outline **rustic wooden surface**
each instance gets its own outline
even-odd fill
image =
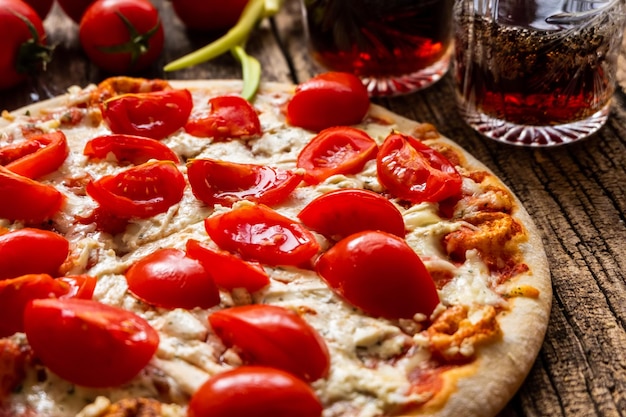
[[[443,134],[455,140],[482,161],[510,186],[527,208],[541,232],[551,267],[554,293],[553,308],[546,338],[536,363],[520,391],[502,413],[502,417],[541,416],[626,416],[626,96],[621,89],[615,94],[615,104],[609,123],[594,137],[576,144],[548,150],[536,150],[513,147],[483,139],[460,121],[453,104],[450,81],[448,77],[430,88],[407,96],[377,100],[379,104],[410,118],[435,124]],[[77,40],[77,27],[56,6],[45,22],[50,42],[57,45],[55,58],[44,75],[18,88],[0,93],[0,109],[11,109],[64,92],[68,86],[97,82],[108,76],[89,64]],[[301,82],[320,70],[310,60],[305,47],[298,0],[287,0],[285,9],[271,21],[265,21],[255,32],[247,51],[262,61],[264,81]],[[240,78],[241,73],[236,62],[228,55],[190,69],[164,74],[161,69],[164,64],[207,43],[211,36],[187,33],[174,15],[170,3],[163,0],[153,0],[160,9],[165,28],[166,46],[159,63],[141,76],[186,79]]]

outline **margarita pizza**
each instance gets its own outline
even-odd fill
[[[539,234],[519,200],[491,171],[431,125],[414,122],[370,103],[365,89],[353,75],[327,72],[297,86],[265,82],[252,102],[241,99],[239,81],[173,81],[115,77],[96,85],[73,87],[63,96],[4,114],[0,123],[0,416],[70,417],[157,416],[221,417],[260,416],[284,417],[493,416],[508,403],[525,378],[541,346],[550,311],[551,293],[549,270]]]

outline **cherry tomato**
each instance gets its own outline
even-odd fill
[[[245,205],[231,211],[216,215],[205,219],[205,227],[208,234],[219,247],[225,250],[238,253],[246,260],[253,260],[270,265],[301,265],[309,261],[319,251],[320,247],[313,234],[298,223],[263,205]]]
[[[379,230],[394,234],[400,237],[404,237],[405,233],[404,221],[401,213],[389,200],[372,191],[357,189],[340,189],[324,194],[312,201],[300,211],[298,217],[306,226],[332,240],[339,240],[353,233],[368,230]]]
[[[285,201],[302,180],[302,175],[291,171],[264,165],[242,164],[211,159],[194,159],[187,164],[188,170],[188,179],[194,195],[206,204],[210,206],[217,204],[229,207],[236,202],[243,199],[267,205],[274,205]]]
[[[155,162],[148,162],[126,170],[116,175],[105,176],[94,182],[89,182],[86,187],[87,193],[98,202],[101,208],[107,212],[123,218],[148,218],[166,211],[181,200],[186,185],[183,175],[171,161],[157,161]]]
[[[27,274],[35,274],[42,273],[56,276],[60,267],[66,259],[69,253],[69,242],[59,234],[48,231],[30,228],[24,228],[0,235],[0,279],[13,278]]]
[[[30,223],[35,223],[42,222],[52,217],[61,208],[66,198],[57,190],[52,186],[40,183],[23,176],[16,174],[0,165],[0,217],[12,221],[20,220]]]
[[[113,133],[143,136],[155,139],[162,139],[173,133],[184,126],[191,112],[193,105],[191,94],[188,90],[180,90],[173,89],[146,93],[124,94],[112,97],[100,104],[103,118]]]
[[[377,172],[379,181],[390,193],[399,198],[413,203],[430,202],[438,202],[450,197],[457,195],[461,192],[462,178],[455,168],[443,155],[414,138],[398,133],[392,133],[385,140],[378,153],[377,160]]]
[[[172,248],[162,248],[146,256],[132,265],[125,274],[129,289],[135,296],[152,305],[169,309],[178,308],[192,309],[196,307],[207,309],[219,303],[220,298],[218,289],[209,271],[197,260],[186,256],[185,252]]]
[[[245,261],[238,256],[226,251],[211,248],[195,240],[189,239],[186,245],[186,252],[188,256],[201,262],[207,270],[209,270],[217,286],[225,289],[229,291],[239,288],[244,288],[250,293],[255,292],[265,287],[270,283],[269,277],[261,265],[255,262]]]
[[[197,137],[212,137],[214,141],[220,141],[237,138],[246,139],[260,136],[262,132],[259,118],[255,109],[248,101],[241,97],[237,96],[220,96],[209,99],[210,110],[208,115],[200,116],[192,115],[185,126],[185,131],[190,134]]]
[[[96,137],[89,141],[85,146],[83,153],[91,159],[103,159],[107,158],[109,154],[113,154],[118,162],[129,162],[134,165],[139,165],[152,159],[161,160],[169,160],[179,164],[180,161],[177,155],[168,147],[162,143],[150,138],[140,136],[117,134]]]
[[[29,301],[42,298],[59,297],[66,294],[70,291],[70,287],[67,283],[53,279],[49,274],[30,274],[10,279],[0,280],[0,338],[10,336],[17,332],[24,332],[24,324],[23,320],[24,310]]]
[[[126,383],[138,374],[152,358],[158,346],[159,340],[158,333],[143,319],[132,312],[91,300],[75,299],[55,299],[49,298],[32,300],[26,307],[24,314],[24,328],[29,343],[37,358],[54,373],[74,384],[89,387],[114,387]]]
[[[12,87],[24,81],[44,64],[50,60],[50,50],[45,44],[46,35],[42,21],[35,10],[25,2],[16,0],[0,0],[0,39],[2,39],[2,46],[0,50],[0,90]]]
[[[316,263],[316,271],[327,282],[330,287],[348,302],[373,316],[391,319],[412,318],[419,313],[429,317],[439,302],[438,294],[432,278],[419,257],[403,239],[388,233],[377,231],[366,231],[351,235],[340,241],[321,256]]]
[[[329,128],[322,131],[312,139],[301,151],[297,160],[297,166],[306,170],[304,180],[310,184],[316,184],[335,174],[354,174],[360,172],[367,161],[375,158],[378,151],[378,147],[375,141],[364,131],[355,128],[342,126]]]
[[[25,0],[25,2],[29,4],[36,12],[42,21],[46,18],[50,11],[52,7],[54,0]]]
[[[164,46],[164,33],[158,11],[149,0],[97,0],[88,7],[80,20],[79,37],[82,48],[91,61],[99,67],[112,73],[126,73],[142,71],[155,62],[158,58]]]
[[[330,366],[329,352],[323,339],[308,323],[295,313],[282,307],[260,304],[230,308],[212,313],[209,317],[209,322],[213,330],[227,347],[235,347],[246,363],[250,364],[274,367],[291,373],[306,381],[311,382],[326,376]]]
[[[172,5],[176,14],[187,28],[198,31],[220,31],[227,30],[236,24],[248,0],[231,0],[227,2],[216,0],[207,0],[203,1],[191,0],[172,0]]]
[[[93,276],[82,274],[80,275],[72,275],[56,278],[56,280],[66,283],[69,287],[68,293],[58,298],[71,298],[92,299],[95,289],[98,280]]]
[[[308,384],[287,372],[273,368],[257,366],[244,366],[220,373],[212,377],[200,387],[192,397],[189,404],[188,417],[320,417],[322,412],[322,406],[318,398]]]
[[[55,132],[33,136],[28,139],[26,143],[34,143],[38,144],[37,149],[10,162],[6,166],[6,168],[18,174],[32,179],[36,179],[57,170],[65,160],[70,152],[65,134],[61,131],[55,131]]]
[[[327,72],[314,77],[298,85],[293,96],[287,105],[286,112],[287,122],[291,125],[314,131],[320,131],[328,127],[351,125],[360,123],[368,112],[370,103],[367,90],[358,77],[352,74],[339,72]]]
[[[87,9],[95,0],[57,0],[57,2],[65,13],[68,16],[75,22],[78,24],[81,20],[83,15]]]

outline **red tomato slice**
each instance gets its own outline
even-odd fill
[[[274,368],[255,366],[243,366],[214,375],[198,389],[191,398],[188,410],[188,417],[320,417],[322,412],[322,405],[312,389],[307,383],[288,373]]]
[[[219,96],[210,99],[208,102],[211,107],[209,114],[205,116],[192,116],[185,126],[185,131],[191,135],[198,137],[212,137],[214,141],[220,141],[239,138],[246,139],[260,136],[262,132],[260,122],[256,111],[252,105],[242,97],[236,96]]]
[[[216,215],[205,219],[205,227],[208,234],[219,247],[225,250],[238,253],[246,260],[253,260],[270,265],[291,265],[298,266],[310,261],[312,257],[318,253],[320,247],[313,234],[296,222],[265,206],[259,205],[246,205],[228,212]]]
[[[151,253],[132,265],[125,274],[129,289],[134,295],[149,304],[169,309],[178,308],[192,309],[198,307],[206,309],[218,304],[220,300],[219,291],[209,271],[197,260],[186,256],[182,250],[170,248],[164,248]]]
[[[291,373],[306,381],[311,382],[326,376],[330,366],[329,352],[323,339],[308,323],[295,313],[282,307],[258,304],[230,308],[212,313],[209,317],[209,322],[213,330],[227,347],[235,347],[247,364],[275,367]]]
[[[354,233],[367,230],[378,230],[387,232],[401,237],[405,237],[405,227],[402,215],[396,206],[384,197],[374,192],[360,189],[339,189],[325,194],[315,199],[302,209],[298,216],[304,225],[332,240],[339,240]]]
[[[0,279],[13,278],[28,274],[49,274],[53,276],[58,275],[59,269],[66,259],[69,253],[69,242],[62,236],[53,232],[30,228],[24,228],[0,235]]]
[[[188,119],[193,105],[191,93],[187,90],[171,89],[166,90],[132,94],[124,94],[113,97],[100,104],[103,118],[113,133],[143,136],[158,140],[166,137],[184,126]]]
[[[20,220],[29,223],[40,223],[50,218],[59,211],[65,200],[64,196],[52,186],[40,183],[26,177],[14,173],[0,165],[0,217],[12,221]]]
[[[56,171],[66,159],[69,153],[69,149],[66,137],[64,133],[59,130],[54,132],[35,136],[27,140],[40,144],[39,148],[7,164],[6,168],[15,173],[33,179],[35,179]]]
[[[231,291],[237,288],[244,288],[250,293],[255,292],[267,286],[270,282],[268,275],[260,264],[255,262],[245,261],[238,256],[226,251],[210,248],[195,240],[189,239],[186,245],[186,252],[188,256],[201,262],[207,270],[209,270],[217,286],[225,289]]]
[[[355,128],[341,126],[325,129],[312,139],[301,151],[297,160],[297,166],[306,170],[304,180],[310,184],[316,184],[335,174],[354,174],[360,172],[367,161],[375,158],[378,151],[378,147],[375,141],[363,131]]]
[[[229,207],[234,203],[243,199],[262,204],[271,205],[279,204],[288,198],[291,193],[301,182],[302,176],[291,171],[267,166],[250,164],[242,164],[211,159],[194,159],[187,164],[188,170],[188,177],[191,188],[195,196],[209,206],[219,204]]]
[[[314,77],[298,86],[286,109],[286,117],[289,124],[313,131],[320,131],[329,127],[351,125],[361,122],[369,110],[370,102],[367,90],[358,77],[352,74],[337,72],[327,72]]]
[[[106,176],[94,182],[88,182],[86,189],[87,193],[100,204],[101,208],[108,212],[123,218],[137,217],[146,218],[165,212],[173,205],[179,202],[182,198],[186,184],[183,175],[171,161],[159,161],[155,162],[149,162],[126,170],[116,175]]]
[[[455,168],[443,155],[414,138],[398,133],[392,133],[385,140],[378,153],[377,160],[377,172],[380,183],[390,191],[396,197],[413,203],[430,202],[438,202],[450,197],[457,195],[461,192],[462,178]]]
[[[60,297],[66,294],[70,291],[70,287],[67,283],[53,279],[49,274],[31,274],[21,276],[17,278],[0,280],[0,338],[10,336],[17,332],[24,332],[24,321],[23,323],[24,310],[29,301],[35,299],[55,297]]]
[[[24,315],[24,328],[29,343],[38,359],[54,373],[74,384],[95,388],[119,386],[131,380],[147,365],[156,351],[159,341],[158,333],[143,319],[132,312],[91,300],[75,299],[49,299],[32,300],[27,306]]]
[[[153,139],[140,136],[116,134],[97,137],[89,141],[85,146],[83,153],[90,158],[95,159],[103,159],[107,158],[109,154],[113,154],[118,162],[129,162],[134,165],[139,165],[152,159],[161,160],[169,160],[179,164],[180,161],[177,155],[168,147],[162,143]]]
[[[57,281],[61,281],[65,283],[69,286],[69,292],[66,294],[58,298],[71,298],[92,299],[95,289],[98,280],[94,277],[89,275],[82,274],[80,275],[73,275],[56,278]]]
[[[365,231],[350,236],[340,241],[321,256],[316,263],[316,270],[331,288],[351,304],[361,309],[369,315],[391,319],[412,318],[419,313],[429,317],[439,302],[438,294],[432,278],[419,257],[403,239],[388,233],[377,231]]]

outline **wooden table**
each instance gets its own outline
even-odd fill
[[[527,208],[541,232],[551,267],[554,293],[553,308],[545,342],[537,360],[523,387],[503,412],[501,416],[625,416],[626,412],[626,96],[620,89],[615,96],[615,105],[608,124],[594,137],[576,144],[547,150],[517,148],[484,139],[465,125],[457,114],[453,103],[450,77],[446,78],[430,88],[410,95],[376,101],[392,110],[415,120],[433,123],[446,136],[456,141],[482,161],[510,186]],[[81,50],[77,37],[78,27],[55,6],[45,23],[50,42],[57,45],[55,58],[44,75],[32,82],[0,94],[0,109],[12,109],[65,91],[66,87],[97,82],[108,76],[90,64]],[[248,51],[262,62],[264,81],[296,82],[306,80],[319,70],[306,54],[299,0],[287,0],[285,9],[271,21],[264,21],[249,42]],[[141,76],[186,79],[241,78],[239,65],[228,54],[208,63],[178,72],[163,74],[163,65],[207,43],[211,37],[187,33],[174,15],[170,2],[153,0],[160,9],[165,28],[166,46],[159,63]]]

